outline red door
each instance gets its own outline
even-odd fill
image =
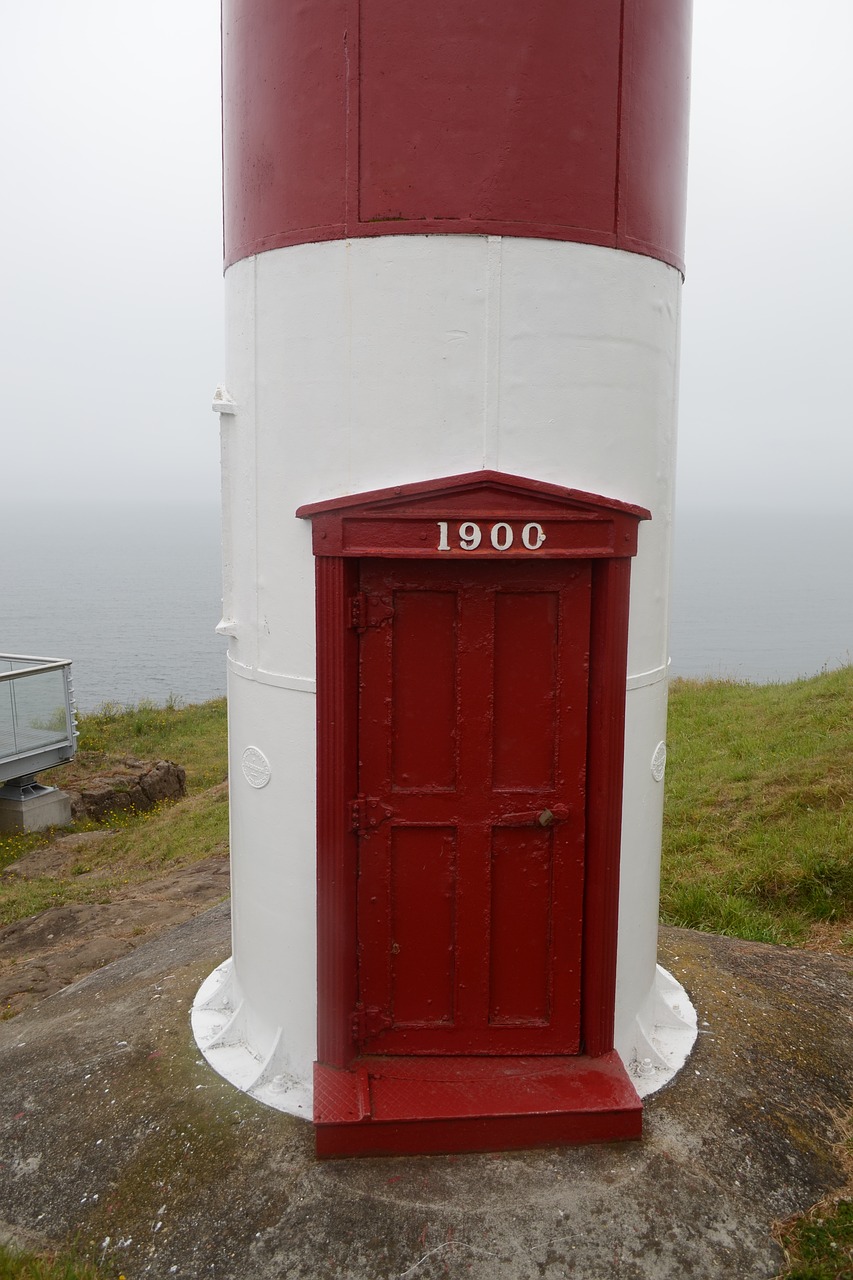
[[[359,1039],[362,1052],[400,1054],[569,1054],[579,1052],[585,781],[591,577],[589,561],[420,562],[363,559],[360,584],[358,873]]]

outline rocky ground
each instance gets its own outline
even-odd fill
[[[0,928],[0,1015],[8,1018],[89,973],[126,954],[161,931],[186,921],[229,895],[228,851],[224,845],[217,855],[189,865],[159,871],[147,878],[124,882],[118,891],[104,892],[101,900],[70,903],[53,907]],[[178,800],[184,793],[184,771],[170,762],[127,761],[113,767],[108,775],[75,778],[70,792],[76,818],[104,819],[107,813],[149,808],[164,801]],[[38,848],[5,867],[0,875],[0,896],[5,881],[55,878],[58,882],[73,875],[81,887],[102,877],[102,870],[86,870],[88,860],[103,862],[115,833],[106,827],[58,835],[48,845]]]
[[[138,884],[128,885],[119,901],[62,905],[0,928],[0,1009],[9,1017],[90,972],[126,954],[161,931],[185,921],[227,896],[229,889],[229,870],[227,853]],[[17,873],[26,874],[29,859],[43,867],[46,859],[54,858],[59,866],[80,855],[75,836],[67,836],[15,864]]]
[[[119,901],[79,902],[53,908],[0,928],[0,1009],[9,1017],[124,954],[175,924],[180,924],[228,896],[228,854],[217,856],[139,884],[127,884]],[[14,864],[13,874],[26,875],[30,869],[44,877],[46,865],[54,864],[57,874],[67,874],[70,864],[81,856],[83,838],[91,845],[91,832],[84,836],[64,836],[45,849],[39,849]]]
[[[696,1005],[701,1033],[687,1065],[671,1084],[646,1100],[643,1141],[499,1153],[316,1161],[311,1124],[261,1105],[217,1076],[199,1053],[188,1026],[188,1010],[201,982],[228,954],[231,937],[226,903],[168,930],[0,1026],[0,1238],[42,1250],[68,1241],[131,1280],[521,1280],[762,1280],[778,1276],[784,1260],[773,1233],[779,1221],[841,1191],[847,1173],[838,1145],[853,1078],[850,1029],[851,965],[846,959],[676,930],[662,930],[660,960],[682,982]]]

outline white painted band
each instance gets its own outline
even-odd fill
[[[289,689],[312,694],[316,694],[316,682],[313,678],[275,673],[258,667],[249,667],[234,660],[231,655],[227,655],[227,660],[230,671],[241,678],[272,686]]]
[[[258,1096],[257,1078],[293,1085],[307,1107],[316,1052],[315,824],[314,703],[271,691],[315,693],[315,593],[310,531],[293,513],[302,503],[490,467],[647,506],[654,519],[641,525],[639,552],[632,562],[626,717],[619,939],[615,1020],[616,1047],[626,1065],[637,1062],[643,1082],[658,1078],[657,1029],[667,1018],[659,1012],[655,974],[662,788],[649,770],[653,749],[666,735],[666,627],[681,277],[675,269],[643,255],[569,242],[454,235],[403,235],[306,244],[264,252],[230,266],[225,277],[228,300],[227,370],[217,402],[236,404],[237,413],[223,418],[223,624],[233,631],[229,649],[229,731],[235,784],[231,798],[234,922],[233,1004],[243,1001],[242,1045],[217,1045],[211,1055],[229,1059],[221,1072]],[[257,740],[273,764],[269,788],[253,793],[240,774],[241,751]],[[217,1022],[224,1025],[232,997],[222,996]],[[287,813],[286,857],[282,857],[281,814]]]
[[[310,693],[316,693],[316,682],[313,678],[276,673],[258,667],[252,668],[238,662],[229,655],[227,659],[231,671],[243,678],[278,687],[287,688]],[[659,682],[666,678],[669,663],[665,665],[630,677],[626,680],[626,689],[631,690],[649,686]],[[234,622],[219,625],[216,630],[226,634],[233,634]],[[226,624],[229,630],[225,631]]]
[[[627,678],[626,685],[626,689],[631,690],[641,688],[655,684],[665,679],[668,671],[669,661],[667,664]]]

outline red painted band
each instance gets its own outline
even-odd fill
[[[614,247],[652,256],[682,268],[685,195],[690,0],[466,0],[429,0],[312,0],[223,0],[223,151],[226,266],[254,253],[299,243],[384,234],[457,233],[547,238]]]

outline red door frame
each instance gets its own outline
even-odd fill
[[[400,558],[570,558],[591,560],[592,580],[586,805],[587,836],[582,965],[582,1052],[595,1059],[613,1050],[630,562],[637,549],[638,522],[651,517],[644,508],[534,480],[486,470],[304,505],[295,514],[312,520],[316,562],[318,1063],[346,1070],[358,1055],[353,1016],[357,1005],[357,836],[352,825],[352,805],[358,790],[357,763],[358,633],[353,626],[352,603],[358,592],[359,559],[372,556]],[[459,545],[458,526],[474,523],[483,531],[500,525],[500,534],[467,550]],[[548,534],[541,542],[535,532],[522,541],[520,533],[532,527]]]

